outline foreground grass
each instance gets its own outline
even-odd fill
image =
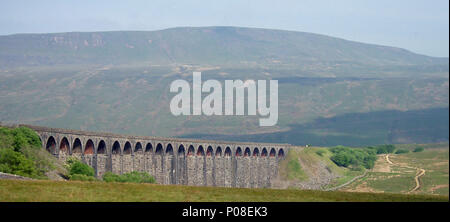
[[[118,202],[125,201],[138,202],[142,201],[177,202],[193,202],[197,201],[220,202],[263,202],[290,201],[294,202],[301,201],[320,201],[324,202],[345,201],[448,201],[448,196],[413,195],[391,194],[360,193],[342,192],[332,192],[305,190],[290,190],[229,188],[202,187],[148,184],[114,183],[97,182],[61,181],[36,180],[32,181],[11,180],[0,180],[0,201],[7,202],[14,202],[81,201],[85,202],[96,201],[107,201]]]

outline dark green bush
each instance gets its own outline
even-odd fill
[[[400,154],[407,153],[410,151],[403,149],[398,149],[400,150],[396,150],[395,154]]]
[[[96,181],[97,179],[95,177],[91,176],[89,176],[81,174],[72,174],[74,175],[69,175],[69,179],[71,180],[82,181]]]
[[[417,147],[412,151],[415,152],[420,152],[424,151],[424,148],[422,147]]]
[[[9,148],[2,148],[4,149],[0,149],[0,172],[9,173],[23,176],[28,177],[37,177],[38,175],[38,171],[33,161],[26,158],[24,155]]]
[[[22,155],[28,160],[34,163],[34,168],[37,173],[26,173],[28,177],[30,177],[42,179],[46,178],[45,173],[51,170],[55,169],[54,162],[55,158],[45,150],[41,149],[41,142],[38,135],[34,131],[30,129],[25,127],[11,128],[4,127],[0,127],[0,149],[9,149],[14,151]],[[17,166],[10,166],[11,162],[7,163],[9,164],[3,163],[3,171],[8,170],[5,168],[17,168]],[[29,168],[29,166],[22,166],[25,168]]]
[[[377,155],[378,154],[382,154],[393,153],[395,149],[395,146],[393,145],[380,145],[378,146],[372,147],[368,147],[368,149],[372,149],[376,150]]]
[[[95,172],[93,168],[86,164],[81,162],[82,161],[76,160],[70,159],[69,161],[68,159],[69,167],[69,177],[72,175],[77,175],[75,174],[89,176],[93,177],[95,174]]]
[[[106,182],[122,182],[141,183],[155,183],[155,181],[154,177],[149,174],[145,172],[139,172],[134,171],[120,175],[115,174],[111,172],[106,172],[103,176],[103,180]]]
[[[329,158],[339,166],[346,167],[350,167],[355,170],[361,170],[363,166],[364,168],[369,169],[373,168],[376,160],[376,150],[368,148],[364,149],[360,148],[352,148],[340,146],[335,147],[329,150],[334,154]]]

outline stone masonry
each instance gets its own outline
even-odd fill
[[[71,156],[79,159],[94,168],[97,177],[101,178],[104,173],[108,171],[119,174],[135,171],[147,172],[156,178],[157,183],[164,184],[173,184],[203,186],[236,187],[258,188],[271,187],[273,179],[277,177],[279,161],[284,158],[289,149],[290,144],[256,143],[200,140],[190,139],[135,136],[62,129],[25,125],[20,125],[36,130],[42,142],[42,147],[58,158],[64,160]]]

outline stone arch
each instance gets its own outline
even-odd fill
[[[270,151],[269,157],[270,156],[271,157],[275,157],[276,156],[276,152],[274,148],[273,147]]]
[[[224,156],[228,156],[228,157],[232,155],[231,148],[227,146],[224,153]]]
[[[105,140],[100,140],[99,144],[98,142],[97,150],[97,154],[106,154],[106,145],[104,141]]]
[[[250,157],[251,156],[251,152],[249,147],[246,147],[244,154],[244,157]]]
[[[163,161],[164,161],[165,170],[164,175],[164,184],[175,184],[175,178],[174,169],[175,165],[174,160],[175,162],[174,155],[173,146],[169,143],[168,142],[165,152],[166,154]]]
[[[149,173],[150,175],[155,176],[153,154],[153,146],[151,142],[147,142],[146,146],[145,147],[145,159],[144,157],[145,164],[144,162],[145,168],[145,172]]]
[[[206,156],[212,156],[214,152],[212,146],[208,146],[207,149]]]
[[[153,147],[151,143],[149,143],[151,142],[147,143],[145,150],[145,153],[149,154],[147,153],[152,153],[153,151]]]
[[[131,143],[128,141],[127,141],[124,146],[123,153],[124,154],[131,154],[132,152]]]
[[[166,146],[166,150],[165,153],[171,155],[173,155],[174,154],[172,145],[170,143]]]
[[[111,171],[116,174],[121,174],[122,172],[122,161],[120,156],[121,154],[121,150],[120,143],[117,141],[116,140],[113,144],[111,151]]]
[[[222,156],[222,149],[219,145],[216,149],[215,156],[220,156],[218,157]]]
[[[95,149],[93,141],[90,139],[88,139],[85,145],[85,147],[83,153],[84,157],[83,158],[84,162],[90,166],[94,167],[94,149]]]
[[[195,154],[195,149],[193,145],[190,145],[188,149],[188,151],[187,155],[190,156]]]
[[[225,149],[224,155],[223,166],[223,186],[227,187],[231,187],[232,185],[233,179],[233,175],[232,170],[233,172],[232,155],[232,150],[228,145]]]
[[[97,160],[96,175],[101,178],[105,172],[106,170],[106,165],[108,157],[107,158],[107,153],[106,144],[104,140],[100,140],[100,142],[98,143],[96,152],[97,156]]]
[[[163,184],[164,184],[165,180],[164,169],[164,162],[163,158],[164,154],[164,149],[162,144],[160,143],[159,142],[156,146],[155,151],[154,162],[155,178],[158,183]]]
[[[242,151],[241,147],[237,147],[235,154],[235,156],[242,156]]]
[[[253,151],[253,156],[255,157],[259,156],[259,151],[258,147],[255,147]]]
[[[208,186],[212,186],[215,184],[214,177],[214,162],[213,157],[214,151],[211,145],[208,145],[207,149],[206,150],[206,158],[204,162],[204,166],[205,178],[204,177],[205,185]]]
[[[178,156],[183,155],[184,157],[185,153],[185,147],[181,144],[180,143],[178,150]]]
[[[134,153],[143,153],[142,144],[139,142],[138,142],[135,144]]]
[[[78,156],[76,155],[81,155],[82,151],[82,144],[80,139],[78,138],[77,137],[74,141],[72,148],[72,155]]]
[[[185,163],[186,159],[186,152],[185,148],[183,144],[180,144],[178,148],[177,155],[178,156],[177,161],[178,161],[176,167],[177,167],[176,171],[177,177],[177,184],[186,184],[187,172]]]
[[[121,153],[120,143],[117,141],[116,140],[113,144],[111,152],[112,155],[117,155]]]
[[[141,142],[136,142],[133,153],[134,154],[133,159],[133,170],[135,171],[144,172],[145,170],[144,152],[142,146]]]
[[[205,156],[205,152],[204,151],[203,146],[200,145],[197,150],[197,154],[195,155],[200,156]]]
[[[186,179],[185,184],[190,185],[197,185],[196,180],[197,173],[196,170],[196,162],[195,149],[193,145],[190,145],[188,148],[186,159],[186,171],[185,176],[186,174]]]
[[[164,154],[163,153],[163,149],[164,151],[162,144],[160,143],[158,143],[156,147],[155,154],[160,155]]]
[[[133,149],[130,142],[128,141],[126,141],[124,145],[123,151],[122,162],[122,171],[123,173],[127,173],[133,171],[133,159],[132,155],[133,153]]]
[[[94,144],[92,140],[90,139],[89,138],[85,145],[84,153],[85,155],[88,154],[94,154]]]
[[[60,143],[59,152],[60,156],[62,155],[67,156],[69,154],[70,146],[68,139],[65,137],[64,136]]]
[[[267,149],[265,147],[262,149],[261,156],[262,157],[267,157],[268,155]]]
[[[50,136],[47,141],[46,145],[46,149],[49,153],[54,154],[56,154],[56,141],[54,137],[52,136]]]
[[[278,153],[278,157],[284,158],[283,157],[285,156],[284,151],[282,148],[280,149],[279,149]]]

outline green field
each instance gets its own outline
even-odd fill
[[[448,196],[412,195],[363,193],[292,190],[231,188],[200,187],[167,185],[141,184],[119,183],[91,182],[67,182],[38,180],[34,181],[12,180],[0,180],[0,201],[5,202],[20,201],[18,202],[77,201],[89,202],[92,201],[111,201],[115,202],[130,201],[135,202],[146,201],[169,202],[173,201],[180,202],[193,202],[197,201],[218,202],[282,202],[289,201],[293,202],[306,201],[310,202],[315,201],[324,202],[371,201],[387,201],[391,202],[404,201],[448,201]]]

